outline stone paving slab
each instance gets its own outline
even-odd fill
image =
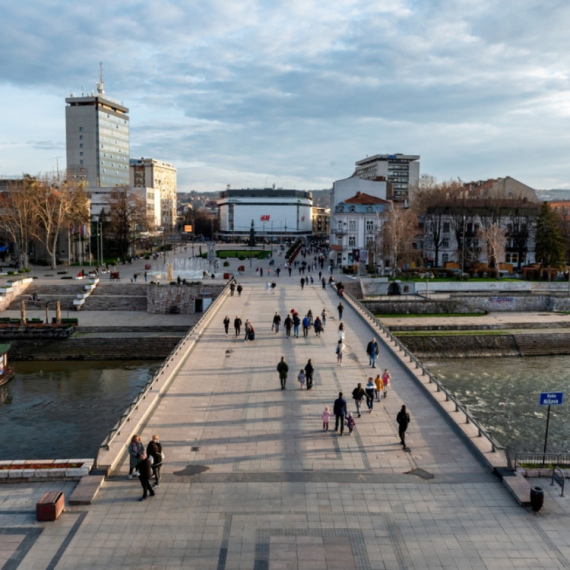
[[[276,295],[266,295],[262,280],[246,279],[243,297],[229,297],[204,333],[142,432],[145,444],[154,432],[160,435],[166,455],[163,480],[154,497],[138,503],[142,488],[136,480],[127,480],[124,460],[90,506],[69,508],[57,523],[34,525],[30,517],[30,489],[9,499],[6,489],[0,487],[0,523],[6,529],[40,528],[44,529],[23,558],[20,568],[188,568],[221,570],[242,569],[471,569],[570,568],[570,540],[567,499],[559,498],[545,480],[546,505],[537,516],[518,506],[499,480],[483,468],[391,352],[382,345],[379,363],[392,371],[393,385],[388,398],[358,420],[354,435],[341,437],[323,432],[320,417],[324,405],[331,405],[339,388],[349,394],[357,381],[364,381],[370,373],[365,351],[372,330],[348,307],[345,314],[347,353],[342,368],[335,361],[338,319],[330,318],[322,339],[290,339],[270,333],[270,321],[275,310],[321,311],[324,305],[333,317],[338,300],[331,289],[300,289],[297,278],[281,280]],[[256,328],[256,340],[251,344],[224,334],[222,324],[224,314],[250,319]],[[408,436],[411,453],[403,452],[398,444],[394,415],[404,401],[413,417]],[[311,357],[318,373],[313,391],[299,391],[293,373],[304,364]],[[281,391],[275,367],[282,353],[291,366],[287,391]],[[430,481],[407,473],[419,468],[435,476]]]

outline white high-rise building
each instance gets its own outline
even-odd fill
[[[150,158],[130,159],[130,185],[134,188],[144,188],[151,189],[154,196],[154,200],[159,209],[158,219],[159,221],[158,225],[167,230],[171,230],[175,227],[177,215],[177,182],[176,178],[177,172],[176,168],[171,164]]]
[[[129,184],[129,157],[130,153],[128,108],[120,104],[105,94],[102,74],[94,92],[75,97],[73,93],[66,100],[66,136],[67,168],[69,173],[77,178],[85,181],[89,187],[115,187]]]
[[[356,162],[354,176],[362,179],[371,180],[384,180],[390,184],[392,194],[388,197],[395,202],[405,202],[409,200],[410,189],[419,183],[419,155],[387,154],[385,155],[375,155]]]

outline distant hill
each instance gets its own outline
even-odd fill
[[[536,190],[536,194],[539,200],[551,202],[552,201],[570,200],[570,189],[552,189],[548,190]]]

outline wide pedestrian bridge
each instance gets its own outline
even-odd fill
[[[223,294],[186,357],[183,347],[172,382],[152,390],[98,459],[100,465],[111,465],[110,473],[92,505],[69,507],[63,522],[47,526],[22,558],[21,568],[188,568],[222,570],[479,569],[570,568],[570,538],[565,500],[548,494],[546,508],[537,516],[520,506],[499,479],[467,443],[397,354],[382,341],[376,371],[369,368],[365,345],[379,332],[345,301],[346,350],[342,367],[336,363],[335,346],[338,339],[337,297],[333,289],[308,286],[301,290],[297,277],[281,276],[275,295],[266,292],[263,279],[245,278],[242,297]],[[339,391],[345,392],[350,410],[355,411],[350,395],[355,386],[387,367],[393,377],[389,397],[362,414],[351,437],[322,432],[321,415],[326,404],[331,406]],[[128,462],[126,444],[135,430],[146,444],[154,433],[160,435],[166,457],[161,484],[154,498],[138,503],[142,491],[137,480],[127,480]],[[303,316],[310,308],[315,316],[326,308],[329,315],[325,332],[318,339],[312,330],[308,338],[287,339],[283,330],[273,334],[270,323],[276,310],[284,317],[293,307]],[[225,334],[222,323],[225,316],[249,319],[257,331],[254,343]],[[412,419],[407,436],[409,452],[400,447],[395,418],[402,404],[407,405]],[[316,369],[312,391],[300,390],[295,376],[311,358]],[[283,355],[290,369],[286,391],[280,389],[276,365]],[[138,427],[137,412],[143,420]]]

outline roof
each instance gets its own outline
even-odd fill
[[[356,195],[351,198],[344,200],[345,203],[352,204],[372,205],[377,204],[389,203],[389,202],[380,198],[361,192],[357,192]]]
[[[0,344],[0,354],[3,354],[7,352],[11,347],[11,345],[9,344]]]

